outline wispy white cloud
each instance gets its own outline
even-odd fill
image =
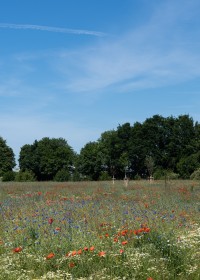
[[[140,89],[153,89],[185,82],[200,76],[199,29],[200,20],[198,16],[200,5],[199,0],[182,1],[172,0],[163,0],[161,5],[157,5],[149,21],[139,26],[135,25],[117,36],[104,36],[104,33],[93,31],[68,29],[34,25],[0,24],[0,28],[36,30],[76,34],[81,35],[102,36],[103,38],[96,43],[89,41],[87,45],[72,46],[65,49],[52,49],[34,50],[28,50],[12,54],[8,59],[1,54],[0,65],[0,98],[6,102],[0,102],[0,132],[18,156],[21,145],[33,143],[35,139],[46,137],[62,137],[68,140],[70,145],[77,151],[86,143],[97,139],[104,130],[107,124],[109,130],[115,127],[115,122],[123,123],[133,118],[133,110],[129,109],[130,115],[124,112],[129,96],[133,105],[136,99],[132,93]],[[197,95],[193,102],[189,102],[188,106],[194,103],[194,110],[184,105],[182,108],[166,106],[167,115],[176,112],[187,112],[191,110],[196,119],[200,119],[197,107],[199,101],[198,88],[195,88]],[[119,92],[124,94],[122,99],[124,103],[119,102],[119,107],[108,98],[104,98],[105,94],[113,94],[113,101]],[[94,120],[98,109],[102,125],[94,125]],[[152,106],[152,114],[159,109]],[[107,121],[103,121],[102,115],[107,115]],[[97,108],[107,104],[107,113],[105,107]],[[80,93],[78,97],[73,93]],[[149,91],[149,97],[153,91]],[[88,117],[84,116],[88,113]]]
[[[195,0],[187,1],[183,0],[180,8],[180,1],[167,0],[156,6],[149,21],[139,26],[135,26],[117,37],[113,36],[106,37],[100,42],[83,47],[75,47],[57,52],[53,51],[40,54],[40,61],[48,61],[49,67],[59,78],[54,83],[54,76],[47,81],[53,83],[56,90],[56,83],[59,90],[65,90],[65,92],[94,94],[112,89],[117,92],[133,91],[140,89],[155,88],[178,83],[200,76],[200,64],[196,62],[200,60],[199,47],[200,41],[198,38],[199,31],[197,27],[200,22],[197,11],[200,6],[199,2]],[[0,23],[0,27],[13,28],[35,29],[56,32],[61,32],[102,36],[104,33],[92,31],[49,27],[36,25],[26,25],[4,24]],[[37,59],[37,55],[32,54],[19,54],[21,65],[24,60],[27,62],[26,67],[31,67]],[[190,28],[185,27],[187,24]]]
[[[36,25],[24,24],[20,24],[4,23],[0,23],[0,28],[17,29],[26,29],[35,30],[52,32],[61,33],[71,34],[84,35],[99,36],[101,37],[106,35],[105,33],[96,31],[87,30],[79,29],[74,29],[64,28],[45,26]]]
[[[195,78],[200,76],[200,65],[196,61],[200,61],[199,46],[199,30],[197,27],[200,22],[196,10],[200,5],[197,1],[182,1],[180,6],[180,1],[170,1],[163,1],[162,4],[157,6],[149,22],[146,22],[143,26],[135,27],[119,37],[106,38],[103,43],[84,49],[78,49],[73,52],[63,52],[60,59],[60,70],[66,78],[64,85],[65,89],[72,92],[90,92],[92,93],[112,89],[116,90],[116,92],[131,91],[142,89],[160,87],[175,84]]]

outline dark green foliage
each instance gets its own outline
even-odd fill
[[[190,177],[190,179],[195,180],[200,180],[200,168],[199,168],[193,172]]]
[[[80,173],[79,174],[78,170],[75,170],[72,175],[72,180],[75,182],[83,180],[82,179]]]
[[[153,173],[153,175],[154,179],[159,180],[174,180],[179,178],[180,176],[179,174],[175,173],[171,170],[166,170],[159,168]]]
[[[63,169],[59,170],[56,174],[54,178],[54,181],[60,182],[64,182],[69,181],[71,180],[71,176],[68,170],[66,169]]]
[[[177,170],[181,177],[181,178],[186,179],[190,178],[190,176],[196,169],[200,167],[200,152],[193,154],[186,157],[182,157],[177,164]]]
[[[185,179],[190,178],[190,176],[196,169],[200,168],[200,124],[194,122],[192,118],[187,115],[183,115],[176,117],[171,116],[166,118],[158,115],[146,119],[143,123],[137,122],[132,125],[129,122],[118,126],[116,130],[104,131],[96,142],[89,142],[82,148],[79,155],[76,155],[65,139],[59,138],[51,138],[46,137],[39,141],[36,140],[32,145],[25,145],[21,148],[19,160],[19,165],[22,172],[28,171],[32,171],[36,179],[41,181],[48,180],[68,181],[85,180],[103,180],[106,173],[106,178],[124,179],[124,177],[135,178],[147,178],[153,174],[155,179],[165,179],[167,176],[174,179],[179,177]],[[0,137],[0,178],[5,172],[11,171],[15,164],[12,149],[7,146],[4,140]]]
[[[141,180],[141,176],[137,174],[134,176],[134,180]]]
[[[13,171],[6,171],[8,172],[4,172],[2,177],[2,181],[4,182],[13,181],[15,180],[15,172]]]
[[[34,174],[31,170],[27,170],[23,171],[20,170],[20,171],[16,173],[15,177],[15,181],[20,182],[31,182],[36,181],[35,175]]]
[[[20,169],[23,171],[27,170],[31,170],[35,175],[38,180],[53,180],[58,171],[64,169],[69,169],[73,162],[75,155],[71,147],[67,143],[67,141],[61,138],[55,139],[57,138],[51,138],[46,137],[39,141],[35,141],[32,145],[25,145],[21,148],[19,160]]]
[[[146,178],[153,174],[156,179],[164,179],[166,174],[165,170],[170,170],[168,177],[173,179],[179,176],[182,178],[188,178],[193,171],[200,166],[200,158],[199,154],[200,146],[200,125],[197,123],[194,124],[193,119],[187,115],[182,115],[176,118],[171,116],[166,118],[159,115],[155,115],[147,119],[142,123],[137,122],[132,126],[128,123],[118,126],[116,130],[112,130],[102,133],[98,141],[86,144],[81,151],[78,166],[79,170],[82,174],[95,180],[99,179],[102,171],[107,171],[109,176],[113,176],[118,179],[123,179],[126,173],[127,177],[136,178],[137,175],[142,178]],[[106,166],[107,170],[103,170],[102,166]]]
[[[152,156],[146,156],[145,161],[145,166],[147,167],[148,173],[150,177],[153,175],[154,167],[154,161]]]
[[[162,168],[158,168],[154,171],[153,176],[155,180],[157,180],[164,179],[165,175],[165,173],[163,169]]]
[[[103,171],[100,173],[99,180],[102,181],[106,181],[111,180],[111,176],[109,175],[107,171]]]
[[[7,145],[5,140],[1,137],[0,138],[0,178],[5,172],[10,171],[11,172],[15,165],[15,160],[13,150]]]
[[[90,177],[91,175],[92,180],[96,180],[98,179],[101,172],[102,160],[102,156],[100,148],[98,143],[96,142],[91,142],[87,144],[86,144],[84,148],[82,148],[78,159],[78,171],[84,176]]]

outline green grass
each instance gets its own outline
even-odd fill
[[[13,280],[32,279],[129,279],[144,280],[148,279],[165,280],[177,279],[200,280],[200,187],[199,182],[187,181],[173,181],[169,182],[157,181],[150,183],[146,181],[130,181],[128,187],[124,187],[124,182],[116,181],[114,185],[110,182],[55,183],[49,182],[21,183],[0,183],[0,279]]]

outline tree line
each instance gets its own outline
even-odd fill
[[[145,178],[152,176],[156,179],[162,179],[167,174],[174,178],[188,179],[200,168],[200,124],[196,122],[188,115],[181,115],[177,117],[164,117],[157,114],[143,122],[135,122],[132,126],[129,122],[120,125],[115,129],[103,132],[97,141],[89,142],[82,148],[79,154],[75,153],[72,147],[62,138],[50,138],[46,137],[40,140],[35,140],[33,144],[27,144],[21,147],[19,158],[19,163],[20,171],[16,173],[12,171],[15,165],[15,160],[13,150],[5,143],[7,142],[0,136],[0,176],[5,180],[13,180],[24,181],[33,180],[44,181],[53,180],[57,181],[98,180],[104,180],[113,178],[120,179],[127,177],[134,179]]]

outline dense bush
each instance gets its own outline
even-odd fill
[[[196,170],[191,174],[190,179],[195,180],[200,180],[200,168]]]
[[[15,172],[13,171],[8,171],[4,173],[2,177],[2,181],[5,182],[10,181],[14,181],[15,179]]]
[[[165,179],[170,180],[174,180],[179,178],[179,174],[176,173],[171,170],[168,170],[158,169],[154,172],[153,176],[155,180],[163,180]]]
[[[102,181],[106,181],[111,180],[111,176],[109,175],[107,171],[102,171],[99,177],[99,180]]]
[[[28,170],[22,171],[20,169],[20,171],[16,173],[15,177],[15,181],[22,182],[27,182],[36,181],[36,180],[35,176],[33,172]]]
[[[153,176],[155,180],[159,180],[164,178],[164,170],[162,169],[156,169],[154,173],[153,172]]]
[[[61,182],[70,181],[71,177],[71,175],[68,170],[64,169],[60,169],[62,170],[59,170],[56,174],[54,178],[54,182],[55,181]]]
[[[76,170],[75,170],[72,175],[72,178],[74,182],[81,181],[82,180],[81,177],[80,173]]]
[[[175,180],[179,178],[179,174],[176,173],[172,171],[169,171],[167,174],[167,178],[171,180]]]

